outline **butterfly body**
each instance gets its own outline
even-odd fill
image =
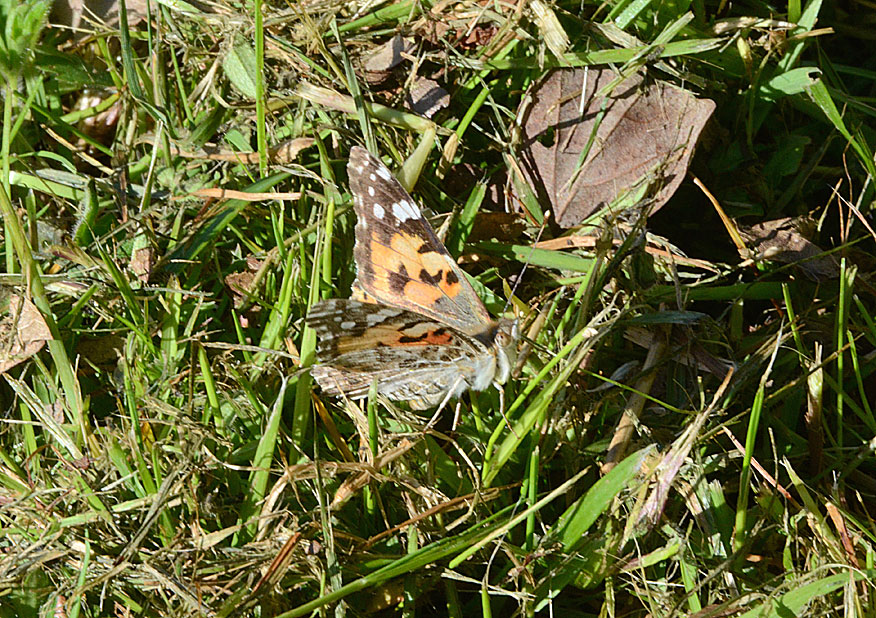
[[[516,356],[517,324],[511,320],[494,321],[463,273],[432,230],[409,195],[379,160],[362,148],[354,147],[347,165],[357,218],[354,258],[358,269],[351,300],[334,299],[316,303],[306,319],[318,336],[317,356],[319,363],[310,372],[325,393],[357,399],[367,396],[371,383],[376,380],[378,392],[392,400],[408,401],[413,409],[424,409],[442,404],[469,389],[482,390],[507,380]]]

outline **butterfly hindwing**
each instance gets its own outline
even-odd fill
[[[314,367],[312,374],[327,393],[357,398],[365,396],[373,380],[377,380],[379,392],[392,399],[404,399],[410,401],[415,409],[421,409],[440,402],[448,390],[454,386],[461,391],[469,386],[479,368],[474,359],[482,357],[487,350],[484,344],[432,319],[401,309],[350,300],[334,299],[316,303],[307,318],[308,323],[316,332],[318,341],[317,356],[330,364]]]

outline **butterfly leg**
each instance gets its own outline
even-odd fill
[[[457,388],[463,383],[463,379],[460,375],[454,382],[448,390],[446,395],[427,424],[424,431],[428,431],[433,426],[442,410],[447,404],[457,390]],[[453,428],[455,429],[459,414],[459,405],[458,403],[454,419]]]
[[[500,401],[500,412],[507,426],[511,431],[518,440],[520,437],[516,432],[508,419],[505,414],[505,405],[504,390],[503,385],[494,382],[493,386],[494,385],[498,392]]]
[[[455,408],[454,416],[451,428],[452,432],[456,430],[457,425],[459,421],[461,409],[461,401],[458,399]]]

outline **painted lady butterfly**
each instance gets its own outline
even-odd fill
[[[354,253],[357,275],[351,300],[333,299],[314,304],[306,321],[316,331],[318,363],[310,372],[325,394],[359,399],[366,396],[374,379],[379,393],[390,399],[407,401],[413,409],[420,410],[443,404],[468,389],[481,390],[506,382],[516,358],[518,327],[515,320],[494,321],[467,279],[423,216],[412,198],[378,159],[361,147],[353,147],[347,169],[357,217]]]

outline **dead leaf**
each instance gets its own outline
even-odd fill
[[[235,308],[241,307],[249,298],[254,291],[252,288],[257,273],[262,264],[261,260],[257,259],[253,255],[246,258],[246,269],[230,273],[225,278],[225,283],[230,289],[232,293]]]
[[[309,147],[315,143],[315,139],[308,137],[287,140],[269,149],[269,154],[272,162],[276,164],[287,164],[297,159],[300,152]]]
[[[12,294],[8,299],[8,305],[0,321],[0,373],[4,373],[15,366],[34,355],[44,346],[46,341],[52,339],[51,333],[42,315],[35,305],[28,299]]]
[[[438,83],[433,80],[425,78],[417,78],[411,87],[409,92],[405,98],[405,102],[408,108],[412,110],[416,114],[430,118],[439,110],[448,107],[450,100],[449,94]]]
[[[537,25],[542,38],[548,48],[562,64],[564,61],[564,55],[570,44],[569,38],[552,8],[544,3],[540,0],[530,0],[529,7],[533,13],[535,24]]]
[[[814,232],[814,222],[811,218],[805,217],[783,218],[748,226],[737,225],[740,235],[760,259],[766,259],[782,263],[793,263],[811,280],[818,282],[838,277],[840,271],[836,259],[806,238]],[[744,259],[750,256],[742,255]]]
[[[478,213],[474,220],[472,229],[467,239],[470,242],[495,239],[501,242],[507,242],[519,240],[525,229],[525,222],[519,214],[513,213],[483,211]]]
[[[390,76],[392,70],[406,59],[404,55],[414,50],[414,43],[412,39],[396,35],[372,51],[363,61],[366,81],[373,85],[383,82]]]
[[[698,136],[715,107],[714,101],[696,98],[690,93],[665,82],[646,80],[640,75],[634,75],[622,81],[608,94],[601,92],[619,76],[611,69],[554,69],[530,91],[531,104],[519,114],[522,130],[521,159],[527,179],[553,211],[560,227],[572,227],[602,207],[646,183],[653,201],[653,213],[669,199],[683,179]]]
[[[171,143],[169,150],[172,155],[185,158],[222,161],[247,164],[259,164],[259,156],[258,152],[242,152],[222,148],[213,144],[208,143],[195,150],[184,150]],[[303,137],[289,139],[269,148],[268,153],[271,163],[276,164],[287,164],[296,160],[301,152],[315,143],[314,138]],[[150,135],[140,139],[138,143],[154,144],[154,136]]]
[[[132,257],[129,263],[129,267],[138,280],[143,283],[148,283],[154,268],[156,262],[153,248],[150,246],[145,246],[134,249]]]
[[[533,248],[555,251],[580,248],[589,249],[595,249],[602,240],[597,236],[587,236],[571,235],[540,241],[534,244]],[[718,268],[708,261],[691,258],[663,248],[659,244],[655,246],[647,244],[643,250],[667,263],[672,262],[676,264],[705,270],[716,273],[720,272]],[[619,247],[623,244],[624,240],[620,238],[612,239],[612,247]]]
[[[462,50],[471,50],[480,48],[485,46],[492,42],[499,30],[495,24],[478,24],[473,27],[468,28],[463,32],[459,32],[457,37],[456,48]]]
[[[119,21],[119,0],[60,0],[53,3],[52,11],[50,20],[52,25],[69,27],[73,32],[75,39],[81,39],[103,28],[117,29]],[[126,0],[127,20],[131,30],[145,20],[148,13],[147,4],[144,0]]]

